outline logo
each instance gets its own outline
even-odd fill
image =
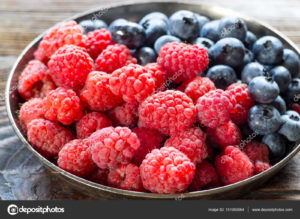
[[[19,210],[18,212],[18,207],[16,205],[12,204],[8,206],[7,210],[8,214],[13,215],[14,215],[18,214]]]

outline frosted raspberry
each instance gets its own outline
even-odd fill
[[[99,129],[101,129],[107,127],[112,126],[112,122],[109,120],[105,114],[96,112],[92,112],[83,116],[76,124],[76,128],[77,138],[79,138],[81,139],[89,137],[92,133]]]
[[[164,146],[167,147],[173,147],[177,149],[182,152],[189,157],[192,162],[196,164],[200,162],[205,159],[208,155],[207,151],[207,147],[205,143],[206,136],[204,132],[199,128],[192,128],[176,133],[175,133],[165,142]]]
[[[250,160],[254,163],[258,160],[264,162],[269,163],[269,151],[268,146],[262,143],[255,141],[250,141],[245,145],[243,149],[244,153],[246,153]]]
[[[129,163],[140,146],[140,143],[135,133],[132,132],[129,128],[123,127],[118,127],[114,128],[112,127],[108,127],[102,129],[95,132],[89,137],[91,145],[92,151],[92,160],[96,163],[98,167],[103,169],[108,168],[112,169],[117,168],[119,164],[125,164]]]
[[[107,180],[109,172],[109,170],[108,169],[104,169],[98,168],[90,175],[89,180],[91,180],[93,182],[104,185],[107,185],[108,184]]]
[[[137,103],[124,103],[123,105],[119,106],[116,107],[109,111],[108,114],[110,118],[113,122],[114,126],[126,126],[132,128],[136,126],[138,119],[138,108],[139,104]]]
[[[44,116],[43,104],[43,100],[39,98],[33,98],[23,104],[20,109],[19,119],[23,129],[26,131],[27,129],[26,127],[29,122],[35,119],[43,118]]]
[[[208,55],[205,48],[201,48],[196,45],[190,45],[183,43],[171,42],[164,45],[160,50],[159,55],[157,59],[157,63],[163,67],[167,72],[167,76],[173,81],[177,83],[190,79],[196,76],[205,70],[209,62]]]
[[[261,160],[257,160],[254,164],[255,168],[253,169],[255,169],[255,173],[258,174],[267,170],[272,167],[271,166],[269,163],[260,161]]]
[[[185,191],[189,185],[191,183],[195,173],[195,167],[194,165],[187,156],[178,150],[172,147],[164,147],[160,149],[155,149],[150,153],[146,157],[143,161],[140,167],[140,171],[143,184],[144,188],[154,193],[169,194],[181,192]]]
[[[183,131],[192,126],[196,119],[196,110],[194,105],[191,99],[185,94],[179,91],[168,90],[166,91],[157,93],[149,97],[140,105],[139,110],[139,126],[142,126],[157,130],[164,134],[176,133],[180,131]]]
[[[164,91],[166,89],[167,75],[164,69],[160,67],[157,63],[150,63],[145,66],[145,68],[146,68],[151,71],[152,71],[152,77],[154,78],[155,82],[155,91]]]

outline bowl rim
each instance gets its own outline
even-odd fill
[[[162,194],[139,192],[119,189],[92,182],[72,174],[60,168],[51,162],[36,151],[26,139],[17,126],[11,111],[10,98],[11,90],[10,90],[12,79],[17,67],[25,54],[42,39],[45,34],[57,24],[57,23],[40,34],[28,44],[18,57],[13,66],[8,76],[5,91],[5,100],[6,108],[9,120],[15,132],[19,138],[25,145],[44,165],[68,178],[68,179],[92,188],[106,192],[131,197],[139,198],[162,199],[195,198],[208,195],[215,195],[219,193],[228,192],[233,189],[235,189],[247,184],[252,183],[262,178],[267,175],[270,175],[276,172],[288,163],[300,150],[300,142],[294,143],[297,144],[292,151],[280,161],[267,170],[261,173],[236,183],[212,189],[174,194]],[[279,31],[275,29],[270,25],[239,13],[230,9],[208,4],[199,3],[195,2],[191,3],[179,0],[171,0],[163,1],[155,0],[150,2],[126,1],[120,3],[104,4],[94,9],[88,10],[74,15],[62,21],[58,22],[59,23],[70,20],[75,20],[87,15],[99,12],[104,9],[108,9],[134,5],[144,5],[156,3],[175,3],[193,6],[194,5],[206,7],[215,10],[224,10],[245,20],[245,21],[255,23],[264,28],[267,29],[285,40],[288,45],[300,56],[300,51],[292,41]]]

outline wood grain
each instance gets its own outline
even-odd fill
[[[88,0],[84,1],[78,0],[0,0],[0,110],[0,199],[8,200],[23,199],[29,200],[44,199],[89,199],[91,198],[65,185],[55,174],[48,171],[41,164],[22,144],[17,138],[9,124],[4,105],[4,94],[5,82],[9,71],[19,54],[29,42],[42,32],[54,24],[79,12],[107,5],[107,1],[103,0]],[[249,1],[237,0],[211,0],[209,1],[187,1],[190,2],[198,2],[227,7],[244,14],[266,22],[277,28],[285,34],[300,47],[300,2],[297,0],[254,0]],[[262,188],[252,191],[241,197],[241,199],[300,199],[300,153],[281,171]],[[110,0],[111,4],[117,0]]]

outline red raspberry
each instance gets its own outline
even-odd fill
[[[92,159],[89,145],[89,141],[86,139],[82,140],[80,139],[76,139],[69,142],[63,146],[58,155],[58,159],[57,163],[59,167],[69,172],[78,176],[83,177],[89,175],[96,167],[96,166]]]
[[[230,97],[225,91],[218,89],[216,90],[212,90],[200,97],[197,101],[197,102],[196,106],[198,119],[200,123],[206,126],[211,128],[215,128],[230,121],[230,114],[229,114],[231,110],[233,105],[231,101]]]
[[[269,163],[269,151],[268,146],[262,143],[255,141],[251,141],[247,143],[243,149],[243,152],[246,153],[250,160],[254,163],[258,160],[264,162]]]
[[[152,72],[146,68],[142,66],[135,64],[130,64],[114,71],[112,74],[109,82],[111,91],[116,95],[122,97],[124,101],[129,102],[142,102],[146,98],[154,93],[155,85],[155,81],[152,76]]]
[[[143,184],[144,188],[154,193],[169,194],[176,193],[180,192],[185,191],[191,182],[194,176],[195,172],[195,167],[194,165],[187,156],[178,150],[172,147],[164,147],[160,149],[155,149],[150,153],[146,157],[143,161],[140,167],[140,171]]]
[[[83,30],[81,26],[76,23],[76,21],[69,21],[67,22],[61,23],[59,24],[48,32],[43,38],[39,45],[38,49],[34,52],[34,57],[39,60],[45,63],[47,63],[50,58],[56,51],[56,50],[65,45],[69,45],[69,44],[81,46],[82,44],[83,34]]]
[[[269,163],[263,162],[259,160],[257,160],[254,165],[255,165],[255,173],[258,174],[265,171],[270,168],[271,168],[271,165]]]
[[[87,34],[87,38],[85,39],[85,43],[87,51],[93,59],[96,59],[101,52],[108,46],[114,44],[111,38],[110,32],[104,28],[90,32]]]
[[[157,63],[163,67],[167,71],[167,75],[170,79],[176,83],[191,79],[205,70],[208,64],[209,60],[207,52],[205,48],[201,48],[196,45],[190,45],[183,43],[171,42],[164,45],[160,50],[159,55],[157,59]]]
[[[139,110],[139,126],[142,126],[157,130],[164,134],[168,135],[172,133],[176,133],[180,131],[183,131],[192,126],[196,119],[196,110],[194,105],[191,99],[185,94],[179,91],[168,90],[166,91],[157,93],[149,97],[140,105]]]
[[[118,127],[114,128],[112,127],[108,127],[97,131],[92,134],[89,138],[91,143],[92,153],[92,158],[99,168],[104,168],[102,169],[108,168],[112,169],[117,168],[119,164],[126,164],[130,162],[138,148],[140,147],[140,143],[135,133],[132,132],[129,128],[125,127]]]
[[[199,128],[191,128],[174,134],[165,142],[164,146],[167,147],[173,147],[177,149],[189,157],[192,162],[196,164],[207,158],[208,154],[207,151],[207,147],[205,143],[206,136],[204,132]]]
[[[137,136],[140,142],[140,146],[135,155],[133,159],[133,163],[137,164],[139,166],[142,162],[148,153],[149,153],[154,149],[155,149],[159,148],[163,140],[163,137],[158,131],[151,129],[137,127],[132,130]]]
[[[69,125],[75,121],[79,120],[83,115],[83,107],[81,103],[79,98],[73,90],[69,89],[61,88],[61,87],[52,91],[48,94],[44,100],[44,104],[45,116],[46,119],[53,121],[57,120],[65,125]]]
[[[199,190],[215,188],[221,186],[221,183],[218,175],[213,165],[208,162],[209,161],[204,160],[204,161],[197,165],[194,178],[192,182],[189,187],[189,191],[199,191]]]
[[[292,105],[292,110],[293,110],[299,113],[297,114],[300,114],[300,105],[295,103],[293,104]]]
[[[99,129],[101,129],[107,127],[112,126],[112,122],[108,119],[106,115],[101,113],[96,112],[92,112],[83,116],[76,124],[76,128],[77,138],[79,138],[81,139],[89,137],[92,133]]]
[[[96,60],[96,69],[99,71],[108,72],[106,73],[111,73],[116,70],[124,66],[131,64],[136,64],[137,60],[131,56],[130,51],[125,45],[117,44],[113,45],[111,45],[106,48],[102,52],[98,57]]]
[[[39,98],[33,98],[23,104],[20,109],[19,119],[22,126],[25,131],[28,129],[26,127],[29,122],[35,119],[43,118],[44,116],[43,104],[43,100]]]
[[[214,129],[210,128],[207,129],[207,133],[212,139],[215,143],[219,144],[222,149],[229,145],[238,145],[240,144],[242,139],[242,135],[240,130],[238,126],[237,126],[231,121],[228,122],[215,128]]]
[[[90,175],[89,180],[90,180],[94,182],[99,184],[106,185],[108,184],[107,180],[109,172],[109,170],[108,169],[104,169],[98,168]]]
[[[28,131],[27,132],[28,141],[33,144],[33,146],[45,156],[48,157],[53,156],[57,156],[62,147],[68,142],[75,138],[74,137],[73,135],[70,131],[56,123],[43,119],[35,119],[30,122],[27,126]]]
[[[123,105],[119,106],[116,107],[109,111],[108,114],[110,118],[113,122],[114,126],[126,126],[132,128],[136,126],[138,119],[138,108],[139,104],[135,102],[136,103],[124,103]]]
[[[215,165],[218,173],[221,178],[222,182],[226,185],[235,183],[241,181],[250,177],[254,175],[254,165],[245,153],[241,151],[237,148],[232,146],[227,146],[224,150],[222,154],[218,155],[215,160]]]
[[[18,85],[18,91],[19,93],[22,97],[23,98],[27,100],[33,97],[35,97],[44,98],[50,91],[55,89],[56,87],[54,83],[48,74],[48,69],[46,65],[45,65],[41,62],[37,60],[33,60],[31,61],[30,61],[21,74],[19,78]]]
[[[151,71],[152,71],[152,77],[154,78],[155,82],[155,90],[158,91],[164,91],[166,88],[167,77],[166,73],[163,68],[162,68],[156,63],[150,63],[145,66],[145,68],[146,68]]]
[[[248,86],[247,84],[239,83],[234,83],[227,88],[226,91],[232,99],[234,103],[233,108],[230,113],[230,116],[233,122],[239,125],[244,124],[247,122],[248,117],[248,113],[250,109],[254,104],[254,101],[250,95],[248,90]]]
[[[56,85],[62,87],[75,90],[76,91],[82,88],[86,79],[88,75],[94,68],[93,60],[92,59],[87,52],[85,48],[80,47],[72,45],[66,45],[57,50],[48,63],[49,73]]]
[[[140,191],[144,191],[140,175],[140,171],[138,166],[135,165],[130,163],[131,164],[123,164],[119,165],[117,169],[112,170],[108,175],[108,185],[114,187],[126,190]]]
[[[211,90],[215,90],[216,89],[214,84],[209,78],[205,77],[196,77],[183,83],[178,89],[181,91],[186,93],[193,101],[196,105],[196,103],[199,97],[203,96],[203,95]]]

